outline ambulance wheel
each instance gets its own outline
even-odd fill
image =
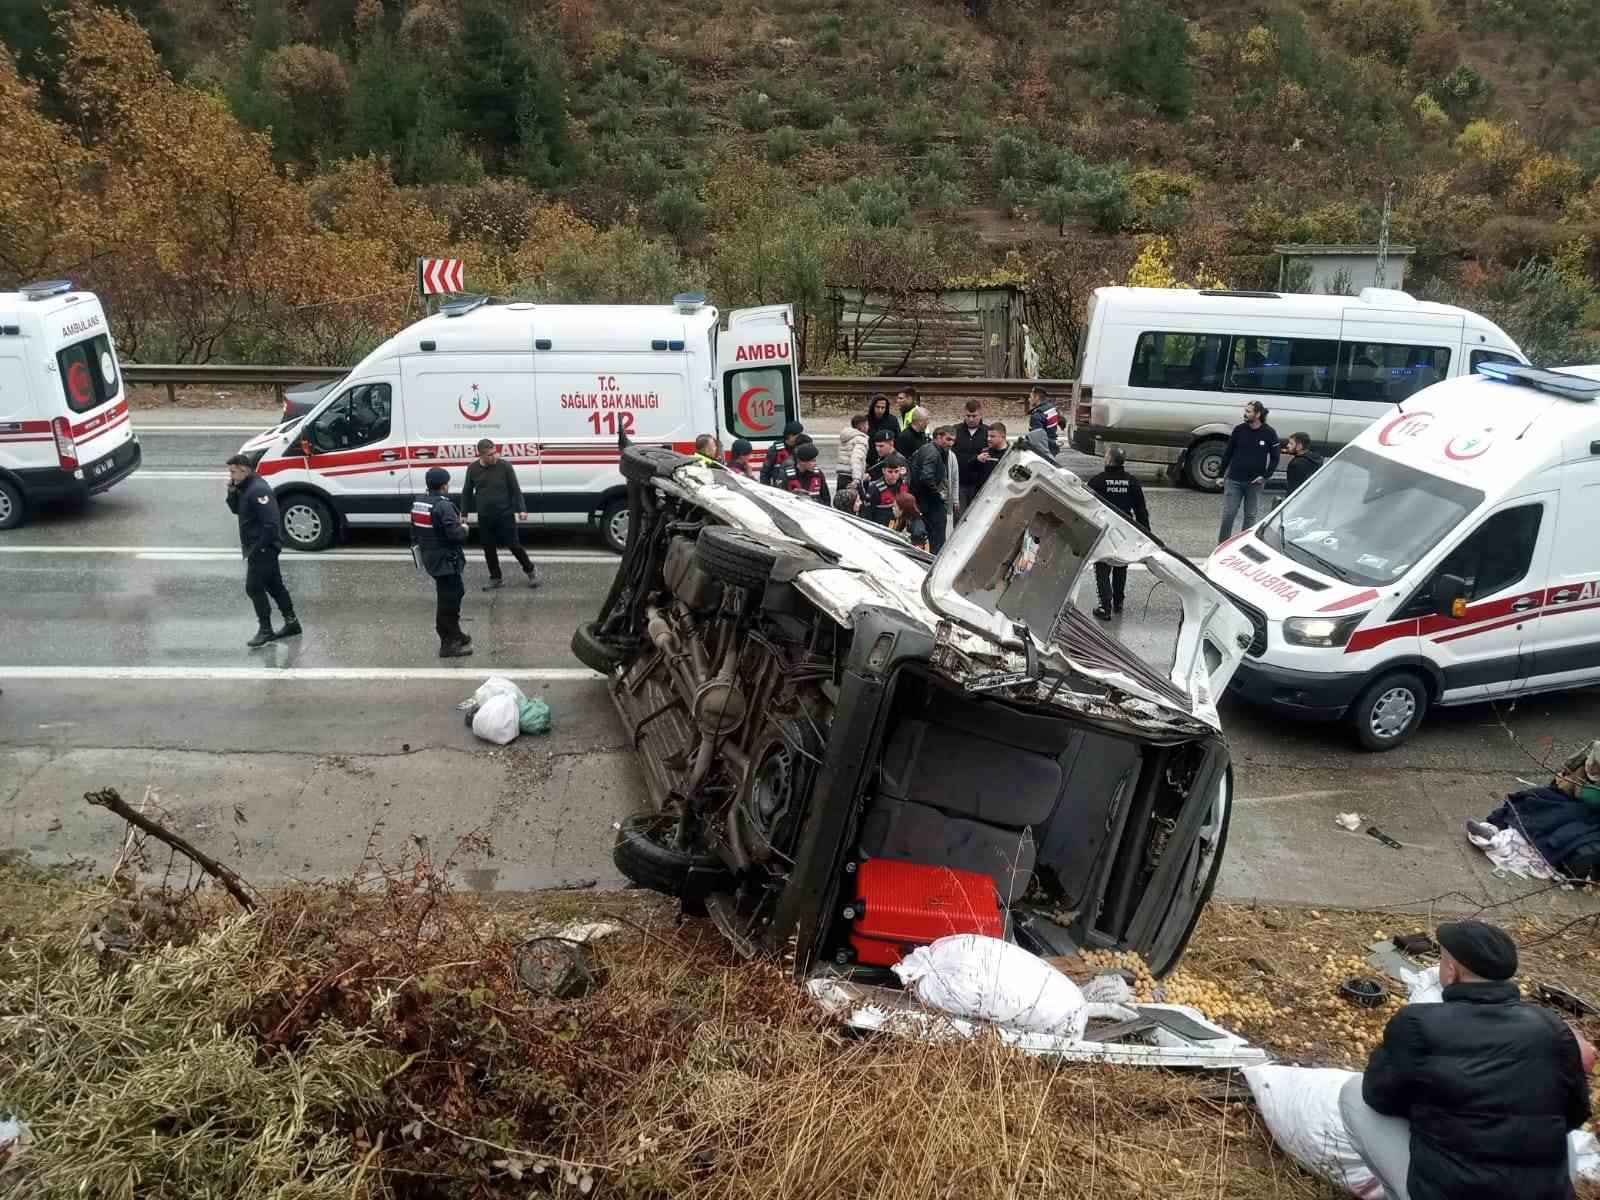
[[[1397,672],[1379,678],[1364,691],[1353,706],[1351,717],[1359,741],[1366,750],[1379,752],[1393,749],[1406,741],[1422,721],[1428,706],[1428,692],[1423,680],[1411,672]]]
[[[598,634],[598,622],[584,622],[575,631],[569,645],[575,657],[591,669],[608,675],[628,657],[627,652],[602,639]]]
[[[1184,474],[1189,484],[1197,490],[1215,493],[1223,491],[1222,462],[1227,442],[1220,438],[1208,438],[1191,448],[1185,457]]]
[[[296,494],[280,504],[280,528],[284,544],[290,548],[301,551],[314,552],[326,549],[333,544],[336,528],[334,516],[329,506],[317,497],[306,494]]]
[[[633,815],[622,822],[613,848],[613,861],[620,873],[637,885],[680,899],[700,898],[710,892],[732,888],[732,878],[722,863],[714,854],[681,850],[670,844],[679,818],[670,813],[646,813]]]
[[[630,511],[625,497],[619,497],[606,505],[601,514],[599,527],[606,546],[619,554],[626,552],[630,515]]]
[[[8,480],[0,477],[0,530],[9,530],[22,524],[26,513],[24,497],[19,487]]]
[[[735,586],[747,588],[765,586],[778,560],[778,554],[762,541],[741,531],[721,526],[706,526],[696,539],[695,558],[699,566],[715,579]]]

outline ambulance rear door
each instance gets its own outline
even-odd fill
[[[752,441],[758,462],[763,461],[771,444],[781,439],[785,424],[799,420],[797,357],[793,338],[791,306],[784,304],[730,312],[728,332],[718,340],[721,416],[727,442],[740,438]]]

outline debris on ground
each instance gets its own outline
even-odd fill
[[[472,695],[455,707],[463,713],[466,724],[481,739],[500,745],[507,745],[521,735],[536,735],[550,733],[552,726],[552,717],[549,705],[544,699],[527,697],[515,683],[503,677],[489,677]]]
[[[31,1133],[26,1123],[14,1117],[0,1116],[0,1175],[18,1167],[31,1139]]]
[[[1363,819],[1360,813],[1353,812],[1335,814],[1335,823],[1349,832],[1359,832]]]

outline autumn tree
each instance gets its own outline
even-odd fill
[[[7,287],[47,274],[74,275],[88,267],[95,240],[89,235],[97,208],[87,190],[87,181],[96,163],[68,128],[40,113],[38,88],[21,77],[12,55],[0,49],[0,160],[6,164],[0,175],[0,269]]]

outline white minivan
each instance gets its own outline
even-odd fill
[[[40,502],[83,499],[104,491],[133,473],[141,463],[141,447],[133,432],[129,408],[106,315],[96,295],[76,290],[69,280],[32,283],[13,293],[0,293],[0,531],[19,526]]]
[[[1108,444],[1122,448],[1130,461],[1166,464],[1173,475],[1202,490],[1220,491],[1223,450],[1245,400],[1257,399],[1269,409],[1269,423],[1282,437],[1304,431],[1318,451],[1334,452],[1421,389],[1439,380],[1471,375],[1482,362],[1527,362],[1514,341],[1493,323],[1460,307],[1417,301],[1404,292],[1366,287],[1357,297],[1242,291],[1101,287],[1091,293],[1072,413],[1072,445],[1083,453],[1100,453]]]
[[[1253,637],[1229,692],[1274,712],[1310,720],[1349,720],[1364,747],[1384,751],[1400,744],[1416,729],[1430,706],[1468,703],[1600,683],[1600,540],[1594,533],[1600,506],[1600,366],[1552,370],[1492,363],[1474,377],[1449,380],[1416,395],[1358,436],[1257,526],[1217,546],[1204,570],[1253,623]]]
[[[514,466],[528,503],[530,524],[591,524],[615,550],[624,548],[627,532],[626,486],[619,472],[620,439],[692,453],[698,434],[714,434],[727,450],[736,437],[752,441],[760,457],[798,412],[796,361],[789,305],[732,311],[726,330],[702,295],[685,293],[669,305],[625,306],[488,303],[482,296],[458,299],[386,341],[365,358],[309,412],[249,440],[242,449],[277,492],[285,546],[306,552],[327,549],[345,526],[404,525],[428,467],[452,467],[451,492],[458,492],[481,437],[491,438]]]

